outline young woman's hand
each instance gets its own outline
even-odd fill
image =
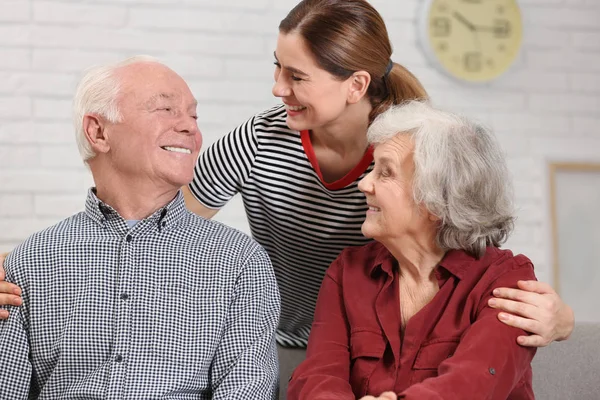
[[[504,311],[499,313],[498,318],[505,324],[522,329],[531,333],[531,335],[518,337],[518,343],[523,346],[538,347],[546,346],[553,341],[559,341],[567,339],[573,330],[574,326],[574,314],[572,309],[566,305],[550,285],[537,281],[518,281],[519,289],[509,288],[497,288],[492,292],[496,298],[489,299],[489,306]]]
[[[4,261],[8,253],[0,254],[0,306],[5,305],[22,306],[21,289],[17,286],[11,283],[5,282],[5,272],[3,266]],[[8,311],[4,310],[0,310],[0,319],[7,319],[9,315]]]

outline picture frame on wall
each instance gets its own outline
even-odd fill
[[[549,164],[550,182],[550,198],[553,250],[553,268],[554,288],[568,305],[572,306],[578,321],[600,322],[600,307],[598,307],[598,294],[600,290],[600,163],[554,162]]]

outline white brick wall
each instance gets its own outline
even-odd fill
[[[92,183],[89,174],[79,161],[70,120],[71,94],[81,71],[91,65],[141,53],[157,56],[181,73],[188,81],[199,101],[200,123],[207,145],[253,114],[278,102],[271,96],[272,58],[279,20],[296,4],[294,0],[0,0],[0,251],[8,250],[28,235],[81,209],[86,189]],[[535,261],[539,278],[551,282],[551,255],[547,171],[547,161],[600,161],[600,0],[521,0],[525,24],[524,47],[520,58],[510,73],[496,82],[481,88],[466,87],[447,79],[430,66],[417,45],[415,26],[419,0],[372,0],[385,19],[395,49],[394,60],[405,64],[421,79],[438,104],[471,115],[493,127],[507,153],[510,169],[514,175],[519,214],[517,229],[509,244],[515,250],[528,254]],[[243,209],[238,198],[218,214],[218,219],[247,231]]]

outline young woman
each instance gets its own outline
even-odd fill
[[[269,252],[278,280],[282,301],[278,340],[280,347],[282,392],[294,367],[303,359],[319,288],[327,267],[345,247],[368,243],[360,231],[368,206],[356,183],[372,169],[372,151],[367,143],[366,132],[373,119],[390,105],[428,96],[419,81],[403,67],[391,61],[392,49],[383,19],[366,0],[303,0],[281,21],[276,49],[273,94],[284,103],[255,115],[211,146],[199,158],[193,182],[184,191],[188,208],[209,219],[237,193],[241,193],[253,237]],[[539,346],[568,337],[573,325],[572,312],[548,285],[535,282],[522,283],[521,290],[500,288],[496,306],[512,314],[501,313],[507,324],[517,326],[535,334],[520,339],[522,345]],[[18,304],[18,288],[2,282],[0,288],[0,304]]]

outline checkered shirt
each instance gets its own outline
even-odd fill
[[[279,295],[272,267],[265,251],[249,237],[224,225],[198,217],[186,210],[181,193],[170,203],[130,229],[114,209],[99,200],[90,189],[84,211],[32,236],[14,250],[5,261],[7,279],[22,287],[24,304],[19,308],[7,306],[11,318],[0,323],[0,399],[214,399],[274,399],[278,380],[278,368],[275,335],[279,314]]]

